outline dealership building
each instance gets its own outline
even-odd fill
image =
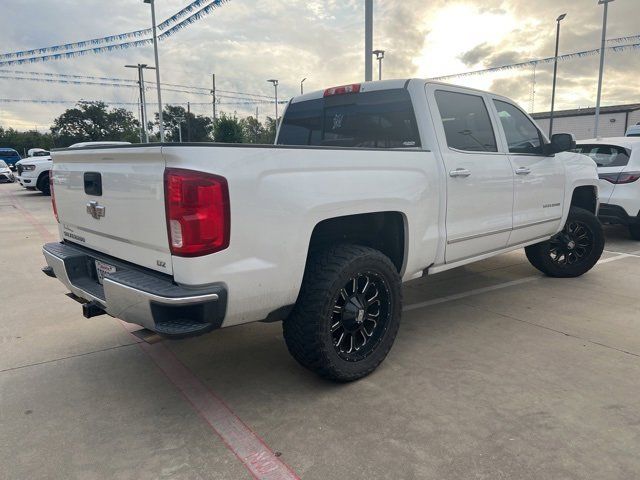
[[[603,137],[615,137],[624,136],[629,126],[640,123],[640,103],[634,104],[601,107],[600,112],[599,129],[598,136]],[[592,138],[595,124],[595,107],[560,111],[554,112],[554,133],[573,133],[578,140]],[[548,133],[550,112],[542,112],[531,115],[545,133]]]

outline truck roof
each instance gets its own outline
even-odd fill
[[[404,78],[400,79],[393,79],[387,80],[355,83],[346,85],[360,85],[360,93],[367,92],[391,89],[407,88],[411,82],[419,82],[425,84],[434,84],[449,87],[463,88],[470,91],[474,91],[480,93],[491,93],[488,92],[468,87],[460,86],[443,82],[434,81],[422,78]],[[323,98],[326,89],[323,89],[310,92],[303,95],[296,96],[291,99],[291,103],[295,103]]]
[[[603,137],[605,138],[589,139],[581,140],[577,141],[577,145],[584,145],[588,144],[593,145],[614,145],[630,149],[636,148],[640,147],[640,137]]]

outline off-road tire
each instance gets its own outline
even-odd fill
[[[324,378],[339,382],[347,382],[359,379],[373,372],[384,359],[392,347],[399,327],[402,309],[401,279],[395,267],[389,258],[377,250],[357,245],[344,244],[335,246],[310,254],[298,299],[292,313],[283,321],[283,334],[290,353],[300,364]],[[376,322],[371,332],[377,331],[375,344],[368,345],[370,352],[362,359],[349,361],[342,357],[348,354],[341,351],[334,338],[336,333],[331,324],[335,321],[336,309],[347,283],[355,279],[354,289],[357,293],[362,282],[366,282],[362,295],[367,291],[370,277],[375,287],[382,289],[381,298],[388,298],[387,306],[384,310],[384,324]],[[362,334],[364,341],[362,350],[367,342],[366,336]],[[381,302],[378,316],[383,311]]]
[[[602,254],[605,242],[604,232],[601,224],[595,215],[589,211],[578,207],[571,207],[564,230],[550,240],[529,246],[525,248],[526,255],[531,264],[547,276],[561,278],[569,278],[581,276],[595,266]],[[558,244],[568,252],[567,245],[571,242],[565,242],[565,239],[577,240],[582,234],[572,238],[572,225],[574,232],[577,225],[588,240],[588,248],[582,247],[579,241],[572,247],[574,260],[568,260],[567,256],[554,261],[554,256],[558,251]],[[582,257],[576,258],[579,252],[583,253]],[[563,247],[562,242],[567,244]]]

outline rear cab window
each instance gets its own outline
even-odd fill
[[[327,96],[319,99],[291,103],[286,110],[278,136],[277,145],[293,145],[388,149],[393,148],[415,148],[421,146],[413,105],[407,89],[390,89],[386,90]]]
[[[631,155],[631,151],[625,148],[618,146],[602,144],[585,144],[576,146],[575,151],[586,155],[593,159],[596,163],[598,167],[623,167],[627,165]]]
[[[457,150],[477,152],[497,152],[498,148],[494,131],[484,99],[477,95],[441,90],[436,90],[435,97],[442,121],[448,146]]]

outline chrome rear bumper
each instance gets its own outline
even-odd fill
[[[220,327],[224,319],[227,295],[224,285],[220,284],[204,287],[187,287],[176,285],[170,277],[124,263],[88,249],[65,243],[50,243],[43,246],[43,253],[46,261],[53,273],[76,297],[96,304],[111,316],[139,325],[167,336],[180,337],[198,335]],[[95,260],[100,260],[116,267],[116,272],[105,275],[102,286],[98,281],[95,269]]]

